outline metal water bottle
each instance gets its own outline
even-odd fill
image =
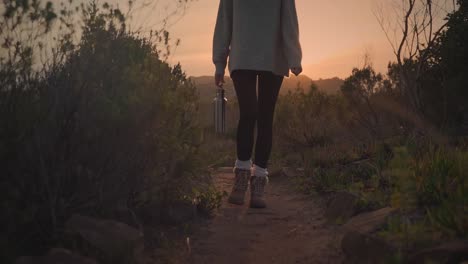
[[[216,95],[216,96],[213,100],[213,112],[214,124],[215,132],[220,134],[226,132],[226,111],[227,99],[225,96],[225,92],[224,88],[217,88]]]

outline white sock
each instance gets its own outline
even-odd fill
[[[254,165],[253,170],[253,175],[259,177],[267,177],[268,175],[268,173],[267,168],[263,168],[256,165]]]
[[[237,168],[246,170],[250,170],[252,165],[252,164],[251,160],[243,161],[236,159],[235,165],[234,168]]]

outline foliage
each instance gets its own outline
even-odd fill
[[[186,77],[180,65],[170,66],[160,57],[158,44],[127,31],[125,18],[119,10],[106,5],[101,10],[95,2],[81,7],[82,36],[77,43],[73,42],[74,32],[68,11],[55,13],[49,1],[43,8],[40,1],[12,1],[6,1],[7,11],[3,17],[1,37],[5,42],[0,63],[0,163],[2,167],[1,186],[2,233],[0,240],[2,261],[10,262],[12,257],[22,254],[37,254],[59,241],[64,223],[72,213],[81,213],[106,217],[106,213],[120,206],[134,209],[149,203],[156,203],[162,211],[173,201],[198,195],[194,190],[209,174],[199,155],[201,140],[198,118],[198,97],[194,86]],[[39,58],[47,52],[36,47],[43,45],[42,41],[53,36],[57,39],[45,63],[39,63]],[[50,31],[55,17],[60,18],[57,23],[67,29]],[[34,32],[46,32],[31,38],[27,33],[32,22]],[[217,204],[210,200],[208,204],[210,209]]]
[[[198,200],[197,206],[199,211],[209,215],[213,214],[214,210],[220,207],[221,206],[222,198],[228,195],[227,194],[226,192],[221,192],[217,190],[213,187],[211,186],[208,190],[204,190],[204,191],[197,194],[196,195],[196,196]]]
[[[200,147],[200,155],[204,157],[204,159],[210,162],[209,166],[213,168],[226,166],[225,167],[233,166],[236,157],[236,143],[234,139],[232,139],[232,135],[225,135],[215,134],[213,130],[212,125],[203,129],[202,137],[203,143]]]
[[[411,213],[421,208],[427,217],[427,221],[430,228],[435,229],[449,237],[455,237],[466,238],[468,234],[467,218],[466,214],[468,197],[466,166],[468,157],[466,151],[442,149],[431,146],[429,151],[420,157],[410,155],[406,148],[401,148],[397,151],[394,159],[389,167],[387,173],[390,173],[393,183],[392,206],[403,209],[404,212]]]
[[[456,236],[464,238],[468,238],[468,217],[466,213],[468,210],[468,177],[467,175],[468,153],[460,151],[455,151],[452,153],[436,153],[430,162],[427,169],[428,174],[425,178],[422,189],[426,195],[421,198],[435,202],[425,207],[431,223],[442,231],[452,236]]]
[[[350,121],[362,135],[368,134],[367,137],[381,142],[387,138],[401,135],[402,132],[401,127],[406,127],[414,120],[409,120],[408,112],[401,99],[396,88],[399,83],[399,79],[395,79],[394,69],[389,65],[389,71],[386,76],[375,72],[371,65],[367,64],[360,68],[354,68],[351,75],[345,79],[344,83],[341,88],[343,95],[350,106],[349,110],[352,114]],[[365,139],[360,136],[361,140]]]
[[[288,153],[296,153],[299,157],[300,163],[304,168],[306,179],[301,180],[302,189],[312,188],[316,191],[327,191],[356,188],[360,191],[364,191],[385,185],[388,181],[380,173],[392,155],[388,145],[384,141],[383,136],[394,135],[399,135],[401,131],[397,127],[400,121],[398,113],[388,107],[393,101],[393,91],[389,91],[391,85],[390,81],[374,71],[371,66],[367,66],[362,69],[354,69],[352,75],[344,81],[341,94],[329,95],[319,92],[313,85],[308,92],[299,89],[280,97],[275,115],[277,144],[279,151],[283,157],[288,157]],[[360,183],[364,184],[362,188],[357,187]]]
[[[357,102],[363,102],[366,98],[370,98],[374,94],[385,89],[386,88],[382,74],[376,73],[370,65],[365,65],[362,69],[354,68],[352,72],[351,76],[346,79],[341,89],[343,93],[346,97],[351,98]]]
[[[410,57],[404,57],[404,52],[399,54],[399,62],[389,62],[387,74],[376,73],[369,63],[360,68],[355,68],[342,86],[341,94],[330,96],[319,93],[313,85],[309,91],[297,90],[280,97],[275,114],[275,145],[282,162],[304,168],[304,175],[295,178],[300,190],[307,193],[347,190],[359,195],[358,212],[389,206],[399,209],[397,214],[391,218],[382,235],[405,248],[427,246],[444,240],[467,239],[468,223],[467,153],[466,146],[467,116],[466,69],[467,20],[468,1],[459,0],[456,11],[448,15],[446,24],[441,31],[426,39],[429,43],[425,46],[424,41],[408,38],[409,44],[414,46]],[[405,19],[414,24],[419,18],[431,24],[433,20],[418,13]],[[430,34],[428,30],[408,29],[418,35]],[[420,4],[431,6],[431,1]],[[432,10],[421,10],[422,14],[427,11],[432,14]]]
[[[340,138],[342,130],[342,124],[339,120],[343,120],[346,114],[344,110],[344,102],[340,96],[327,95],[317,90],[316,86],[312,86],[309,91],[305,92],[301,89],[297,89],[293,92],[289,91],[286,95],[280,97],[275,112],[275,134],[278,139],[278,148],[289,151],[301,153],[302,160],[304,160],[307,150],[314,148],[325,147],[330,146],[335,138]]]
[[[468,70],[466,62],[468,58],[468,49],[467,45],[468,41],[468,5],[466,1],[459,0],[457,10],[447,16],[446,21],[447,25],[445,30],[435,40],[433,45],[425,49],[421,52],[427,55],[419,82],[422,88],[420,96],[422,104],[423,112],[427,118],[441,129],[449,133],[457,135],[466,134],[468,119],[468,111],[465,103],[468,99],[468,94],[465,88],[468,84],[468,77],[465,75]],[[425,58],[417,58],[420,60]]]

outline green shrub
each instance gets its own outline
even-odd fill
[[[24,40],[19,39],[16,46],[2,45],[0,65],[0,164],[2,168],[0,183],[2,226],[0,241],[2,262],[9,263],[14,256],[21,254],[39,254],[49,246],[58,243],[65,222],[72,213],[79,213],[107,217],[106,212],[123,205],[132,209],[150,203],[159,204],[162,211],[173,201],[195,196],[194,188],[209,175],[199,155],[201,140],[201,133],[197,122],[198,100],[195,88],[187,79],[180,66],[171,66],[159,57],[158,45],[167,43],[167,34],[160,44],[127,31],[124,17],[120,11],[106,6],[101,10],[94,4],[82,5],[82,34],[79,42],[74,44],[70,35],[63,36],[67,31],[60,31],[50,64],[41,65],[35,62],[39,55],[34,48],[51,35]],[[29,20],[35,18],[26,7],[18,7],[13,3],[12,11],[2,18],[9,21],[23,15],[24,23],[34,25],[37,32],[43,30],[42,24],[35,24]],[[0,32],[3,41],[10,38],[12,28]],[[47,12],[37,12],[49,16],[53,8],[47,4]],[[20,25],[15,30],[25,28]]]
[[[454,168],[455,162],[451,156],[451,153],[438,149],[433,149],[420,159],[417,159],[415,165],[415,177],[417,190],[419,194],[418,198],[420,205],[424,207],[440,205],[448,196],[450,191],[448,187],[456,177]]]
[[[345,114],[343,99],[339,96],[327,95],[317,90],[316,86],[312,86],[309,91],[304,91],[298,88],[294,92],[288,91],[288,93],[279,98],[275,112],[275,140],[280,151],[285,153],[290,152],[298,152],[304,156],[308,150],[320,147],[328,147],[333,143],[335,139],[343,138],[342,135],[345,134],[341,120]]]
[[[423,197],[435,202],[426,206],[427,213],[432,224],[439,228],[450,235],[464,238],[468,238],[468,178],[467,174],[468,164],[468,153],[464,151],[455,151],[443,154],[436,154],[434,158],[433,163],[429,165],[429,178],[427,183],[423,183],[426,195]],[[444,159],[440,155],[446,155]]]
[[[389,169],[384,173],[388,173],[393,182],[392,206],[403,209],[403,213],[410,213],[416,210],[422,209],[426,216],[428,222],[416,223],[416,225],[428,225],[433,229],[443,233],[449,237],[457,237],[466,238],[468,233],[467,218],[468,187],[466,170],[468,162],[468,155],[466,151],[438,148],[433,145],[428,147],[429,151],[424,154],[413,156],[408,152],[407,148],[402,147],[395,150],[395,158],[390,162]]]
[[[207,215],[211,215],[213,214],[215,209],[219,208],[221,206],[222,198],[227,195],[227,193],[218,191],[216,188],[212,187],[208,188],[208,189],[198,193],[196,193],[196,196],[198,200],[197,206],[199,211]]]

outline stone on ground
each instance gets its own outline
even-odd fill
[[[356,207],[358,200],[358,196],[349,192],[345,191],[341,191],[334,194],[329,203],[325,212],[325,216],[329,223],[342,223],[346,222],[349,218],[353,216],[356,211]]]
[[[441,263],[445,264],[456,263],[460,263],[468,261],[468,242],[457,241],[448,243],[435,247],[422,250],[410,256],[408,262],[416,264],[433,263]]]
[[[66,233],[70,236],[72,247],[78,251],[86,255],[91,255],[98,259],[108,263],[128,263],[134,261],[140,256],[144,246],[143,234],[138,230],[126,224],[110,220],[105,220],[79,215],[73,215],[65,224]]]
[[[392,208],[383,208],[378,210],[358,215],[350,219],[343,227],[346,232],[341,242],[341,246],[350,263],[384,263],[396,255],[397,249],[382,238],[375,235],[374,232],[385,225],[388,218],[396,210]]]
[[[99,263],[92,259],[84,257],[80,255],[75,254],[70,251],[66,249],[60,248],[52,248],[47,255],[43,256],[35,256],[37,257],[29,256],[25,256],[21,257],[16,260],[15,264],[95,264]]]
[[[292,178],[297,177],[303,174],[304,173],[302,168],[282,167],[282,168],[272,171],[269,173],[269,177],[272,178]]]
[[[357,231],[361,233],[369,233],[373,232],[377,230],[386,224],[388,217],[392,215],[396,210],[395,208],[387,207],[374,211],[360,214],[350,219],[343,227],[348,230],[353,230]]]

